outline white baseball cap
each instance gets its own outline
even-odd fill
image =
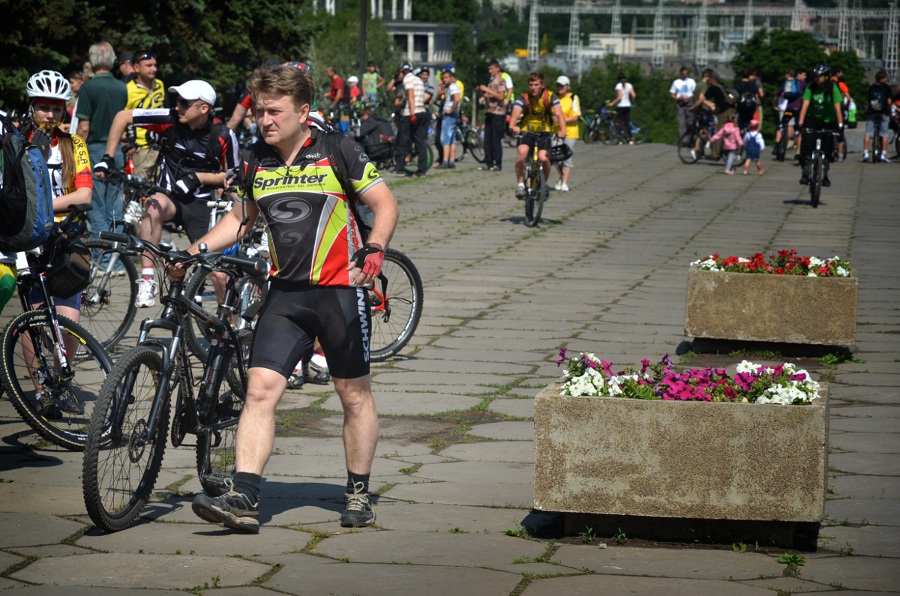
[[[354,76],[350,76],[347,80],[348,83],[358,83],[359,80],[358,77]]]
[[[567,76],[563,75],[562,75],[558,77],[556,81],[557,85],[570,85],[570,80]]]
[[[201,100],[211,105],[215,105],[216,101],[216,92],[210,84],[202,80],[190,80],[183,84],[178,86],[169,87],[169,92],[178,94],[182,98],[186,100]]]

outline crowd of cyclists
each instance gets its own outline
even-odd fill
[[[678,78],[671,84],[670,93],[676,104],[679,128],[679,147],[690,140],[692,150],[700,152],[703,139],[710,140],[710,157],[715,160],[726,155],[726,175],[735,173],[733,162],[738,150],[746,145],[747,159],[743,169],[746,175],[751,161],[757,161],[765,143],[760,134],[765,94],[757,73],[749,69],[742,71],[738,82],[731,88],[727,88],[716,71],[705,68],[698,83],[689,77],[687,68],[682,67]],[[831,163],[845,159],[847,151],[844,129],[857,127],[857,105],[844,80],[842,67],[818,64],[808,72],[804,68],[788,69],[772,103],[777,120],[774,139],[775,159],[783,161],[787,148],[793,148],[802,168],[800,184],[808,184],[810,155],[817,137],[821,137],[827,156],[823,186],[832,184],[827,174]],[[888,147],[891,131],[900,132],[900,93],[894,93],[888,82],[887,72],[880,70],[867,90],[865,99],[866,127],[861,161],[877,161],[889,164]],[[692,130],[709,130],[709,134],[693,135]],[[878,137],[878,144],[869,149],[873,137]],[[765,171],[760,165],[756,165],[760,174]],[[832,134],[820,135],[823,130]]]

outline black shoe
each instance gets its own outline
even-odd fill
[[[501,166],[497,165],[490,167],[491,172],[492,171],[497,172],[503,171],[502,170]]]
[[[198,494],[193,500],[192,509],[197,516],[206,521],[213,523],[221,523],[230,528],[245,533],[258,533],[260,525],[258,520],[259,512],[259,503],[251,503],[247,495],[234,491],[232,487],[226,494],[216,497],[211,497],[204,493]],[[227,478],[226,483],[233,487],[231,481]]]
[[[802,185],[806,185],[809,183],[809,179],[808,175],[804,175],[800,178],[799,183]]]
[[[831,182],[829,178],[828,177],[824,177],[822,181],[822,185],[825,187],[829,187],[831,186]]]
[[[363,527],[370,523],[375,521],[376,517],[375,513],[371,507],[369,500],[369,494],[366,492],[362,492],[363,484],[358,482],[354,488],[354,493],[345,493],[345,500],[346,504],[341,516],[341,527]]]
[[[478,171],[491,171],[493,168],[493,166],[484,165],[480,167],[479,166]]]

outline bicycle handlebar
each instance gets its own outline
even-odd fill
[[[151,195],[156,193],[160,193],[169,196],[171,191],[154,183],[145,180],[136,174],[129,174],[119,169],[110,169],[106,175],[111,181],[116,182],[121,181],[127,186],[136,190],[146,195]]]
[[[268,264],[264,259],[234,255],[227,255],[221,252],[204,252],[193,255],[181,250],[166,250],[148,241],[132,236],[110,232],[100,232],[100,239],[123,243],[139,251],[147,250],[168,263],[188,266],[199,262],[212,269],[230,273],[236,269],[241,273],[259,278],[264,278],[269,269]]]

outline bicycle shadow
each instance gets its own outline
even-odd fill
[[[508,216],[499,219],[500,222],[506,222],[515,225],[520,225],[525,226],[525,216]],[[540,221],[537,226],[533,226],[539,229],[547,226],[560,224],[562,220],[548,218],[542,216]]]
[[[812,206],[811,200],[807,199],[802,199],[799,198],[795,199],[784,200],[783,204],[787,205]],[[820,199],[818,206],[826,206],[827,204],[824,200]]]

